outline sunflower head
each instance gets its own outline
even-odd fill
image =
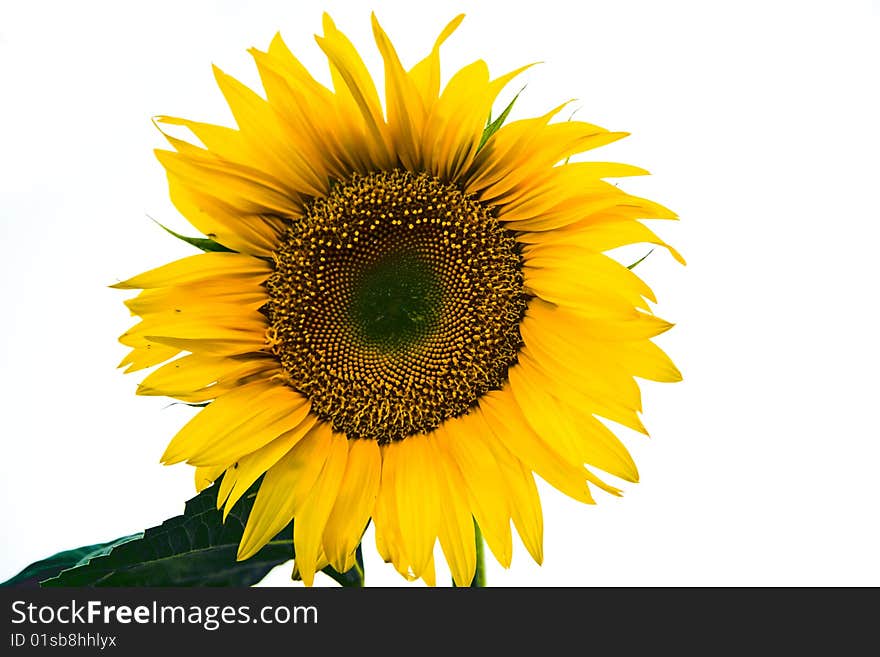
[[[331,86],[316,81],[276,35],[267,51],[252,50],[264,89],[261,96],[215,68],[216,80],[236,119],[235,129],[163,115],[156,124],[186,127],[200,144],[166,135],[172,150],[158,150],[176,209],[209,240],[210,250],[148,271],[115,286],[142,291],[126,303],[140,321],[120,338],[131,350],[122,363],[129,372],[154,367],[137,392],[208,404],[172,438],[162,461],[192,463],[200,488],[219,480],[217,504],[228,512],[255,481],[263,477],[238,553],[246,560],[293,520],[296,569],[308,585],[321,566],[349,570],[366,527],[373,521],[378,550],[405,577],[434,582],[434,551],[438,541],[457,585],[468,585],[476,568],[475,523],[501,565],[509,566],[512,551],[511,520],[534,559],[542,561],[542,516],[534,475],[581,502],[593,502],[592,488],[620,493],[594,472],[600,470],[627,481],[637,481],[636,464],[603,419],[643,432],[637,377],[672,382],[681,375],[651,339],[671,326],[651,312],[652,291],[638,276],[605,252],[638,241],[668,246],[639,220],[675,218],[664,206],[623,192],[605,179],[646,173],[636,167],[588,160],[581,154],[625,136],[584,122],[555,120],[562,106],[542,116],[502,124],[510,108],[492,122],[492,104],[521,69],[494,79],[482,60],[458,70],[441,89],[439,50],[463,17],[449,23],[426,56],[407,69],[374,16],[373,33],[384,62],[384,100],[352,43],[325,16],[323,34],[315,39],[330,63]]]

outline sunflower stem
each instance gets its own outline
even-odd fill
[[[476,568],[474,577],[470,585],[471,588],[486,586],[485,562],[484,549],[484,543],[482,534],[478,524],[474,521],[476,553]]]
[[[363,561],[362,548],[360,543],[359,543],[356,550],[356,562],[354,568],[359,577],[358,582],[355,586],[358,587],[365,587],[365,570]]]

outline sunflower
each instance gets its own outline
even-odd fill
[[[507,114],[486,123],[499,92],[525,68],[494,79],[481,59],[456,72],[441,91],[439,50],[464,17],[449,22],[425,58],[407,70],[374,15],[371,24],[384,64],[384,104],[357,50],[325,14],[317,43],[329,61],[332,89],[317,82],[277,35],[266,51],[252,50],[266,98],[215,68],[216,80],[233,114],[237,129],[166,116],[154,119],[174,150],[157,150],[175,207],[205,237],[206,250],[131,278],[113,287],[143,290],[125,303],[140,321],[119,339],[131,350],[120,365],[130,372],[161,365],[142,380],[137,392],[205,405],[172,439],[161,461],[194,465],[199,490],[219,479],[217,506],[228,512],[255,481],[262,478],[237,554],[247,560],[293,519],[295,565],[307,586],[324,564],[346,572],[371,521],[379,554],[407,578],[434,583],[434,549],[438,540],[456,585],[469,585],[475,573],[478,531],[501,566],[509,567],[512,553],[511,521],[534,560],[542,562],[542,514],[534,474],[574,499],[592,504],[594,489],[619,494],[596,470],[633,483],[639,478],[634,461],[603,419],[644,433],[637,377],[665,382],[681,379],[670,359],[649,340],[672,326],[651,313],[652,291],[636,274],[603,252],[639,241],[667,246],[639,218],[673,219],[676,215],[654,202],[629,195],[603,179],[647,173],[635,167],[572,157],[626,136],[584,122],[554,120],[565,104],[541,116],[502,124]],[[168,124],[193,134],[191,142],[171,135]]]

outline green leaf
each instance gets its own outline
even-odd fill
[[[252,558],[242,562],[236,562],[237,548],[257,490],[256,482],[232,510],[224,523],[221,512],[215,508],[218,483],[186,502],[184,514],[167,520],[157,527],[147,529],[141,538],[121,544],[107,554],[60,573],[55,577],[41,582],[41,586],[248,586],[257,582],[276,566],[293,558],[292,527],[288,526]]]
[[[176,232],[165,226],[156,220],[151,218],[154,222],[167,232],[177,238],[205,252],[235,252],[228,248],[209,238],[187,237]]]
[[[509,114],[520,94],[524,91],[525,87],[523,87],[514,97],[498,118],[493,121],[490,114],[487,125],[482,134],[477,151],[479,152],[491,136],[499,130]]]
[[[642,257],[633,263],[627,266],[627,269],[631,270],[641,263],[649,256],[653,253],[654,249],[652,248],[651,250]]]
[[[219,481],[187,502],[184,513],[144,532],[106,543],[67,551],[33,564],[4,584],[10,586],[106,586],[248,586],[258,582],[274,567],[293,559],[292,523],[283,529],[253,557],[243,561],[236,561],[237,549],[260,482],[258,480],[230,511],[225,523],[215,505]],[[327,573],[344,586],[356,586],[358,581],[363,582],[361,559],[359,573],[356,567],[348,573]]]
[[[42,581],[57,576],[61,571],[87,563],[92,559],[108,554],[112,549],[124,543],[142,538],[143,532],[114,540],[64,551],[29,565],[17,575],[4,582],[0,583],[2,587],[35,587]]]

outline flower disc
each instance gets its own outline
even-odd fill
[[[521,255],[512,233],[501,226],[485,207],[456,188],[429,175],[395,171],[353,177],[335,186],[330,195],[311,204],[306,213],[285,232],[275,256],[275,271],[267,283],[270,300],[264,309],[272,325],[269,331],[273,348],[289,377],[288,383],[311,399],[313,412],[349,438],[369,438],[382,443],[433,430],[445,420],[465,413],[485,391],[500,387],[522,341],[518,327],[526,308]]]

